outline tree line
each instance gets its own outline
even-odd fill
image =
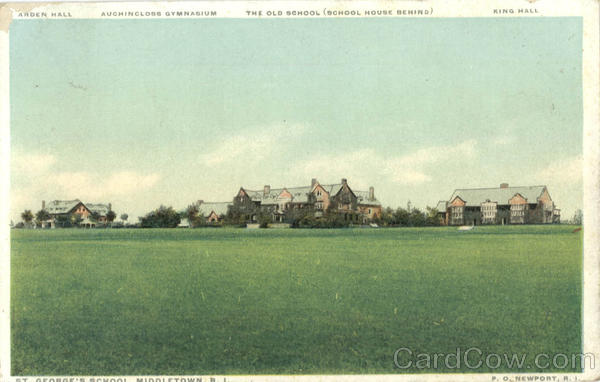
[[[218,222],[208,223],[205,216],[196,204],[192,204],[182,211],[176,211],[173,207],[162,205],[139,218],[139,223],[126,226],[133,228],[174,228],[180,225],[183,219],[186,219],[190,227],[195,228],[207,226],[245,226],[252,218],[263,228],[274,223],[272,211],[263,209],[257,206],[250,209],[231,205],[226,215]],[[350,213],[345,217],[337,211],[337,206],[333,203],[320,216],[316,216],[313,208],[292,209],[287,211],[282,223],[287,223],[293,228],[340,228],[359,225],[363,224],[361,216],[357,213]],[[428,207],[425,212],[410,206],[406,209],[402,208],[393,209],[389,207],[382,209],[382,215],[368,222],[379,226],[394,227],[400,226],[415,227],[440,225],[440,221],[437,215],[437,210]],[[40,210],[34,215],[31,210],[25,210],[21,215],[23,222],[19,223],[15,228],[26,228],[41,227],[42,223],[50,219],[50,214],[44,210]],[[55,216],[55,227],[79,227],[83,220],[79,214]],[[116,213],[111,210],[106,217],[107,224],[111,226],[116,217]],[[94,212],[88,217],[92,221],[100,225],[100,216]],[[128,214],[122,214],[121,219],[125,222],[128,218]],[[123,223],[114,227],[120,228]]]
[[[126,225],[132,228],[174,228],[180,225],[183,219],[188,220],[189,227],[194,228],[209,226],[230,226],[239,227],[246,226],[248,221],[253,220],[264,228],[274,223],[273,216],[273,211],[264,209],[257,206],[253,207],[230,205],[226,215],[218,222],[207,222],[206,217],[196,204],[192,204],[182,211],[176,211],[173,207],[162,205],[139,218],[139,223]],[[288,224],[293,228],[340,228],[354,226],[363,224],[361,217],[356,213],[351,213],[349,218],[338,212],[336,203],[332,203],[320,216],[316,216],[314,208],[291,209],[287,211],[282,222]],[[383,227],[415,227],[438,226],[442,225],[442,221],[436,208],[428,207],[424,210],[410,206],[410,201],[406,208],[399,207],[394,209],[390,207],[383,208],[379,217],[368,222]],[[41,227],[43,222],[52,218],[46,210],[41,210],[33,214],[31,210],[26,210],[20,215],[23,221],[17,224],[14,228],[26,228]],[[55,226],[62,227],[79,227],[83,219],[79,214],[55,216]],[[116,217],[116,213],[111,210],[106,215],[107,225],[116,228],[123,227],[128,218],[127,214],[120,215],[122,222],[116,226],[112,224]],[[568,223],[580,225],[582,221],[582,213],[579,209]],[[94,212],[89,216],[90,220],[99,224],[100,216]]]

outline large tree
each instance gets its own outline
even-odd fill
[[[185,211],[183,211],[182,216],[188,220],[190,227],[194,228],[195,227],[199,227],[205,224],[205,218],[196,204],[191,204],[193,205],[189,205]]]
[[[57,227],[67,228],[70,227],[77,227],[83,220],[80,214],[64,214],[64,215],[60,215],[56,216],[55,221],[56,228]]]
[[[120,219],[124,221],[124,222],[127,221],[128,218],[128,214],[124,213],[120,215]]]
[[[140,226],[143,228],[175,228],[180,223],[181,219],[179,214],[172,207],[168,207],[161,205],[160,207],[150,212],[146,215],[140,219]]]
[[[71,227],[71,220],[69,215],[57,215],[55,219],[55,223],[56,227],[63,227],[61,228]]]
[[[426,209],[426,225],[433,226],[437,226],[441,225],[441,221],[438,215],[439,211],[435,208],[434,208],[427,206]]]
[[[261,211],[258,216],[257,219],[260,228],[267,228],[269,224],[273,223],[273,221],[271,213]]]
[[[250,221],[252,221],[252,217],[257,215],[260,212],[258,207],[251,203],[241,204],[235,204],[229,206],[227,213],[224,220],[226,224],[239,225],[243,225]]]
[[[42,225],[42,222],[46,221],[50,219],[51,219],[51,215],[45,210],[43,209],[41,210],[40,210],[35,214],[36,220],[37,225],[40,226]]]
[[[94,211],[92,211],[90,215],[89,215],[92,221],[98,222],[101,216],[98,212]]]
[[[421,212],[418,208],[413,207],[410,212],[409,215],[409,225],[412,226],[417,227],[421,227],[425,225],[426,223],[426,218],[425,214]]]
[[[82,216],[79,214],[71,214],[70,217],[70,221],[72,226],[74,227],[78,227],[83,220]]]
[[[114,211],[110,210],[109,210],[106,216],[106,220],[110,223],[111,223],[115,220],[116,216],[116,213]]]
[[[380,219],[384,226],[392,226],[395,224],[394,215],[394,211],[391,207],[387,207],[383,209],[382,210],[382,214]]]
[[[410,214],[407,210],[400,207],[398,207],[394,213],[394,224],[402,226],[406,226],[410,225]]]
[[[30,224],[34,218],[34,216],[31,210],[25,210],[21,215],[21,217],[26,224],[26,225],[30,225]]]

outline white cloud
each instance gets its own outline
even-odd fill
[[[226,137],[219,143],[200,156],[200,162],[208,167],[212,167],[223,164],[229,164],[237,160],[248,161],[260,161],[270,156],[279,150],[283,142],[288,142],[304,133],[306,127],[299,125],[291,126],[273,126],[265,128],[255,128],[240,132]]]
[[[341,177],[347,177],[353,189],[364,190],[375,185],[379,198],[388,205],[399,205],[409,198],[424,205],[439,198],[438,191],[440,175],[452,170],[453,163],[448,162],[447,158],[461,158],[472,161],[477,155],[477,141],[471,141],[420,148],[407,152],[395,154],[386,154],[375,148],[351,149],[341,152],[330,151],[313,153],[307,150],[295,150],[291,160],[287,154],[292,148],[297,149],[299,138],[307,136],[306,128],[296,127],[273,127],[260,130],[247,130],[237,135],[232,135],[202,153],[203,166],[198,167],[198,173],[194,179],[189,181],[178,177],[162,182],[159,173],[143,173],[121,169],[104,175],[86,171],[62,171],[62,161],[50,155],[16,156],[14,163],[36,163],[36,166],[13,166],[13,176],[11,213],[18,221],[18,214],[25,208],[37,210],[42,200],[78,198],[90,202],[112,202],[120,212],[128,212],[132,216],[139,216],[161,203],[173,204],[177,208],[185,206],[195,199],[219,201],[229,200],[240,185],[256,188],[256,182],[275,182],[279,186],[291,186],[309,184],[311,178],[316,177],[323,183],[339,182]],[[29,168],[28,172],[19,172],[16,168]]]
[[[157,174],[152,174],[146,175],[140,174],[130,171],[121,171],[111,175],[107,180],[105,184],[106,189],[110,194],[117,195],[127,195],[132,194],[140,190],[144,190],[152,187],[160,180],[160,176]]]
[[[73,199],[77,198],[89,202],[114,202],[124,198],[130,198],[155,186],[160,180],[160,175],[155,173],[147,174],[142,174],[132,171],[118,171],[105,175],[83,171],[58,171],[54,166],[58,161],[53,155],[32,153],[25,153],[13,149],[11,172],[12,176],[11,197],[11,215],[18,220],[18,214],[25,209],[37,209],[42,200],[67,199]]]
[[[148,189],[152,187],[159,181],[160,177],[158,174],[140,174],[130,171],[122,171],[113,173],[106,177],[86,172],[58,172],[45,176],[40,179],[46,189],[53,190],[59,195],[65,198],[74,198],[93,199],[129,195],[137,193]]]
[[[515,139],[515,137],[510,135],[500,135],[502,136],[497,136],[493,138],[492,137],[491,143],[495,145],[508,145],[514,143]]]
[[[91,175],[86,172],[56,172],[37,179],[36,186],[43,185],[46,190],[53,191],[57,194],[58,198],[72,199],[73,198],[81,198],[85,199],[90,197],[94,198],[100,195],[99,185],[95,185]]]
[[[13,171],[17,173],[34,174],[42,173],[51,167],[56,163],[56,159],[52,154],[25,153],[20,150],[16,149],[12,151],[11,160],[11,167]]]
[[[568,158],[552,162],[549,165],[538,172],[535,177],[539,181],[545,183],[561,185],[567,184],[578,183],[582,182],[583,172],[583,160],[582,156],[576,156],[574,157]]]
[[[419,185],[433,180],[428,171],[430,167],[444,162],[447,158],[458,157],[470,160],[476,156],[476,141],[471,140],[455,145],[447,145],[422,148],[411,153],[395,156],[385,156],[373,149],[366,149],[340,154],[333,154],[321,155],[304,162],[295,167],[290,171],[302,174],[305,178],[315,174],[330,179],[341,174],[352,174],[354,183],[360,187],[364,187],[375,182],[380,183],[382,179],[388,179],[399,185]]]

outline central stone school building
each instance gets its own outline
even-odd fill
[[[273,222],[286,222],[291,215],[296,211],[310,210],[317,217],[323,216],[326,211],[339,214],[345,221],[362,224],[381,217],[381,204],[375,197],[374,188],[370,186],[369,191],[359,191],[351,189],[346,179],[342,179],[340,183],[334,184],[321,184],[316,179],[312,179],[311,184],[306,186],[295,187],[272,188],[266,184],[262,190],[249,190],[241,187],[234,198],[232,207],[237,211],[247,211],[246,220],[250,222],[257,221],[256,211],[271,214]]]
[[[448,225],[512,224],[548,224],[560,222],[560,210],[555,207],[546,186],[509,187],[508,183],[502,183],[499,188],[456,189],[448,201],[440,201],[437,206],[442,223]]]

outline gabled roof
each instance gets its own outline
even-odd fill
[[[517,187],[495,188],[460,189],[456,189],[449,200],[450,202],[458,197],[465,201],[467,206],[479,206],[484,202],[489,201],[498,203],[498,205],[508,205],[510,200],[514,195],[519,194],[525,198],[528,203],[537,203],[537,200],[546,188],[543,184],[539,186],[523,186]]]
[[[252,201],[257,201],[262,203],[260,204],[275,204],[278,197],[282,190],[283,189],[271,189],[269,193],[265,195],[263,190],[258,191],[256,190],[245,190]]]
[[[299,187],[287,188],[287,190],[292,196],[292,203],[307,203],[308,201],[308,197],[311,191],[312,187],[308,186],[306,187]]]
[[[88,204],[84,204],[92,213],[96,213],[100,215],[101,216],[106,216],[107,214],[110,210],[109,206],[106,204],[98,204],[86,203]]]
[[[198,207],[200,211],[203,215],[207,217],[213,212],[218,216],[226,215],[228,207],[231,204],[227,202],[203,202]]]
[[[78,199],[73,200],[55,200],[50,202],[45,206],[45,210],[50,214],[64,214],[68,213],[76,207],[79,203],[83,203]]]
[[[445,212],[447,208],[447,203],[449,202],[443,201],[439,201],[437,204],[436,208],[438,212]]]
[[[102,216],[106,216],[110,209],[107,204],[93,203],[84,203],[77,199],[72,200],[55,200],[50,202],[45,206],[45,210],[50,214],[65,214],[71,212],[79,203],[83,204],[91,213],[95,212]]]
[[[264,190],[250,190],[244,189],[252,201],[259,202],[263,205],[273,205],[278,203],[279,196],[284,190],[289,192],[292,196],[291,203],[308,203],[310,193],[313,191],[317,184],[321,186],[331,197],[336,195],[341,190],[343,186],[341,183],[337,184],[322,184],[318,183],[313,186],[290,187],[278,188],[271,188],[268,194],[264,195]],[[378,205],[382,205],[376,198],[373,200],[368,200],[368,191],[355,191],[351,190],[357,197],[359,204]]]
[[[342,189],[343,185],[341,184],[333,184],[325,185],[321,184],[322,187],[328,192],[330,196],[334,196]]]
[[[381,206],[381,203],[378,201],[376,197],[372,200],[369,200],[369,192],[367,191],[353,191],[357,197],[357,200],[358,204],[368,205]]]
[[[269,193],[265,195],[263,190],[258,191],[256,190],[245,190],[252,201],[259,201],[262,205],[277,204],[278,199],[280,194],[285,190],[289,192],[292,196],[292,203],[308,203],[308,195],[311,191],[311,186],[305,187],[276,188],[271,188]]]

